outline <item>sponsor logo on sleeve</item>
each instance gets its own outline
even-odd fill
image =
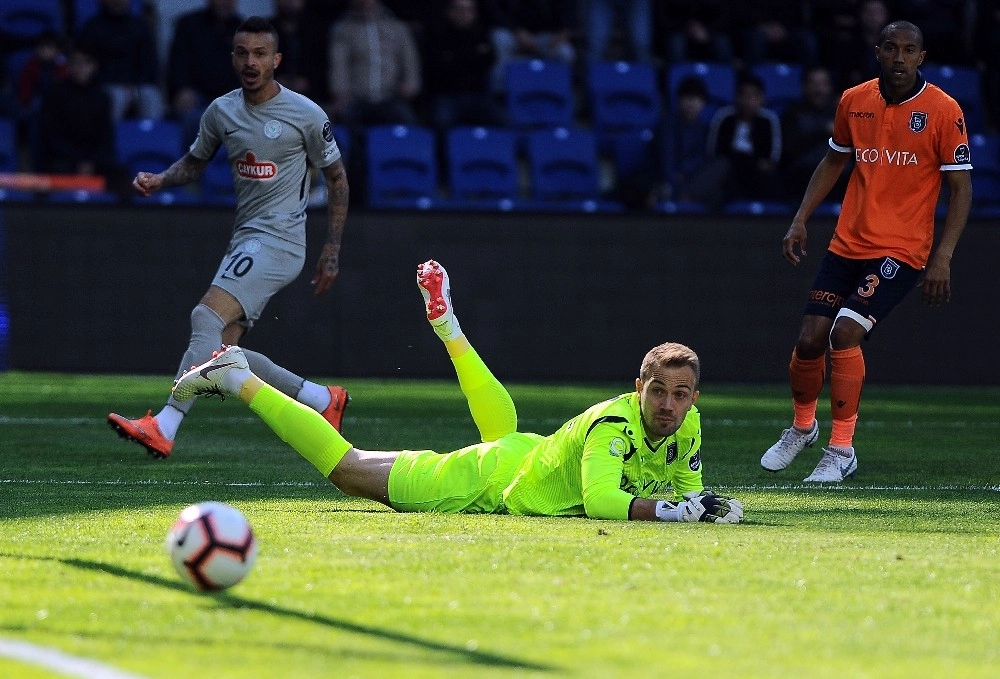
[[[328,143],[332,142],[334,138],[332,128],[331,121],[327,120],[324,125],[322,131],[322,136],[324,140]]]
[[[971,160],[971,155],[969,146],[964,143],[957,145],[954,154],[954,159],[956,164],[968,164]]]
[[[701,466],[700,455],[700,451],[692,456],[689,460],[688,464],[691,471],[698,471]]]
[[[626,450],[626,445],[624,439],[617,437],[612,439],[609,445],[609,454],[613,457],[624,457]]]

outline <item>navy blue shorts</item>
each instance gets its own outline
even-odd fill
[[[827,250],[808,296],[804,314],[835,318],[839,315],[848,316],[870,331],[876,322],[886,317],[918,283],[921,271],[890,257],[864,260],[847,259]]]

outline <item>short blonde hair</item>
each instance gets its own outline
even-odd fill
[[[700,381],[700,359],[694,351],[685,345],[673,342],[666,342],[651,349],[643,359],[640,370],[640,380],[644,383],[648,381],[658,367],[677,367],[690,366],[695,376],[695,388]]]

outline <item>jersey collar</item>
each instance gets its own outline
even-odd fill
[[[888,94],[884,86],[881,74],[878,79],[878,85],[881,96],[888,105],[899,105],[914,98],[923,90],[926,85],[926,80],[918,69],[916,80],[914,86],[905,96],[898,100],[893,100]]]

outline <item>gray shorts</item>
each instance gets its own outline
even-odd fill
[[[305,247],[263,232],[251,229],[241,229],[234,234],[228,250],[221,263],[212,284],[232,294],[242,304],[247,327],[251,326],[261,315],[265,306],[272,296],[292,282],[301,273],[305,259]]]

